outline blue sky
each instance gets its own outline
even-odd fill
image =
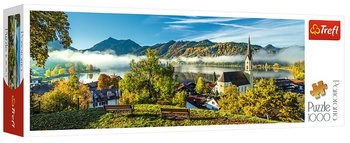
[[[198,41],[208,39],[214,42],[247,42],[248,35],[250,35],[252,44],[257,44],[263,46],[271,44],[277,47],[285,47],[295,45],[304,46],[304,20],[280,19],[249,18],[229,17],[205,17],[183,16],[152,15],[126,14],[86,13],[66,12],[68,15],[68,20],[70,24],[70,28],[69,32],[73,42],[72,47],[79,49],[85,49],[90,48],[94,45],[110,37],[117,39],[130,39],[143,46],[149,45],[150,46],[159,43],[164,43],[171,40],[189,40]]]

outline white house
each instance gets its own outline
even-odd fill
[[[211,110],[215,110],[218,111],[220,109],[218,105],[218,99],[219,101],[220,97],[214,97],[216,98],[212,98],[207,101],[206,106],[207,108]]]
[[[90,108],[94,108],[103,107],[105,105],[118,105],[119,97],[120,99],[121,94],[119,90],[115,88],[111,88],[113,89],[107,89],[91,91],[91,95],[92,99],[91,103]]]

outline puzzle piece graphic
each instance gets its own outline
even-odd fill
[[[321,96],[324,96],[325,94],[325,89],[329,88],[328,87],[327,84],[324,84],[323,81],[319,81],[316,86],[316,83],[312,84],[312,86],[313,90],[311,91],[310,92],[311,96],[312,95],[317,99],[319,99],[321,94]]]

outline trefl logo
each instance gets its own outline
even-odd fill
[[[340,21],[333,21],[315,20],[310,20],[309,23],[309,40],[340,40]]]

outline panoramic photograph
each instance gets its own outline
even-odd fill
[[[8,55],[7,54],[8,61],[7,66],[8,72],[7,79],[8,79],[7,83],[9,88],[12,89],[16,89],[21,84],[20,69],[21,44],[20,40],[21,36],[20,16],[21,15],[18,14],[14,15],[8,16]]]
[[[138,14],[96,13],[49,11],[30,11],[30,18],[30,127],[30,131],[45,130],[120,128],[187,126],[287,123],[304,122],[304,105],[305,99],[304,92],[305,70],[304,45],[305,21],[300,19],[281,19],[238,17],[222,17]],[[12,78],[10,82],[14,87],[19,85],[16,79],[16,68],[12,68],[8,73]],[[16,67],[17,63],[13,63],[10,67]],[[16,58],[16,49],[13,54]]]

